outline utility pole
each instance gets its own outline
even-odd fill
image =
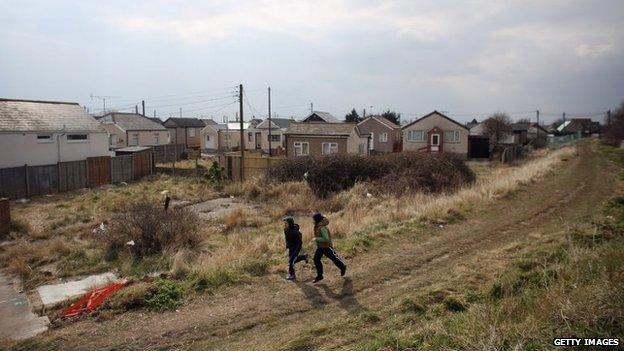
[[[611,125],[611,110],[608,110],[607,113],[607,125]]]
[[[182,118],[182,109],[180,106],[179,111],[179,117]]]
[[[138,114],[138,107],[139,106],[135,105],[135,114]]]
[[[244,118],[243,111],[243,86],[241,83],[239,86],[239,102],[240,118],[239,116],[240,124],[240,149],[241,153],[240,164],[240,182],[244,181],[244,137],[243,122]]]
[[[145,116],[145,100],[142,100],[142,115]]]
[[[271,89],[272,88],[268,87],[268,122],[269,120],[268,143],[269,147],[268,152],[270,158],[272,154],[271,148],[272,144],[272,134],[271,129],[272,131],[271,112]]]
[[[537,135],[539,138],[540,128],[540,114],[539,110],[536,110],[536,114],[537,128],[536,126]]]
[[[156,110],[153,110],[153,117],[156,118]]]
[[[365,119],[366,117],[366,110],[364,107],[363,111],[363,115],[362,118]]]
[[[313,109],[313,104],[311,101],[310,106],[310,113],[312,114],[314,110]]]
[[[564,111],[562,115],[563,119],[564,124],[566,120],[566,114]]]

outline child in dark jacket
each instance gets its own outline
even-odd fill
[[[286,246],[288,250],[289,264],[289,274],[286,279],[292,281],[296,279],[295,269],[294,265],[298,262],[304,260],[307,262],[307,255],[299,255],[302,247],[302,235],[299,229],[299,225],[295,223],[293,216],[287,216],[283,218],[284,224],[284,230]]]

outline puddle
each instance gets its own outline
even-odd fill
[[[118,279],[114,273],[104,273],[102,274],[89,276],[83,279],[56,284],[43,285],[37,288],[42,303],[45,308],[51,307],[61,302],[81,296],[93,289],[106,285]]]

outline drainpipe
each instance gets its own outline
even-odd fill
[[[57,135],[57,153],[58,163],[62,162],[61,161],[61,149],[60,145],[61,141],[61,137],[65,135],[66,125],[63,125],[63,127],[62,132]]]

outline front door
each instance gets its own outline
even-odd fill
[[[261,134],[260,132],[256,132],[255,135],[255,148],[257,149],[261,149]]]
[[[428,131],[428,144],[429,152],[442,152],[443,150],[443,130],[438,127],[434,127],[434,128]]]

